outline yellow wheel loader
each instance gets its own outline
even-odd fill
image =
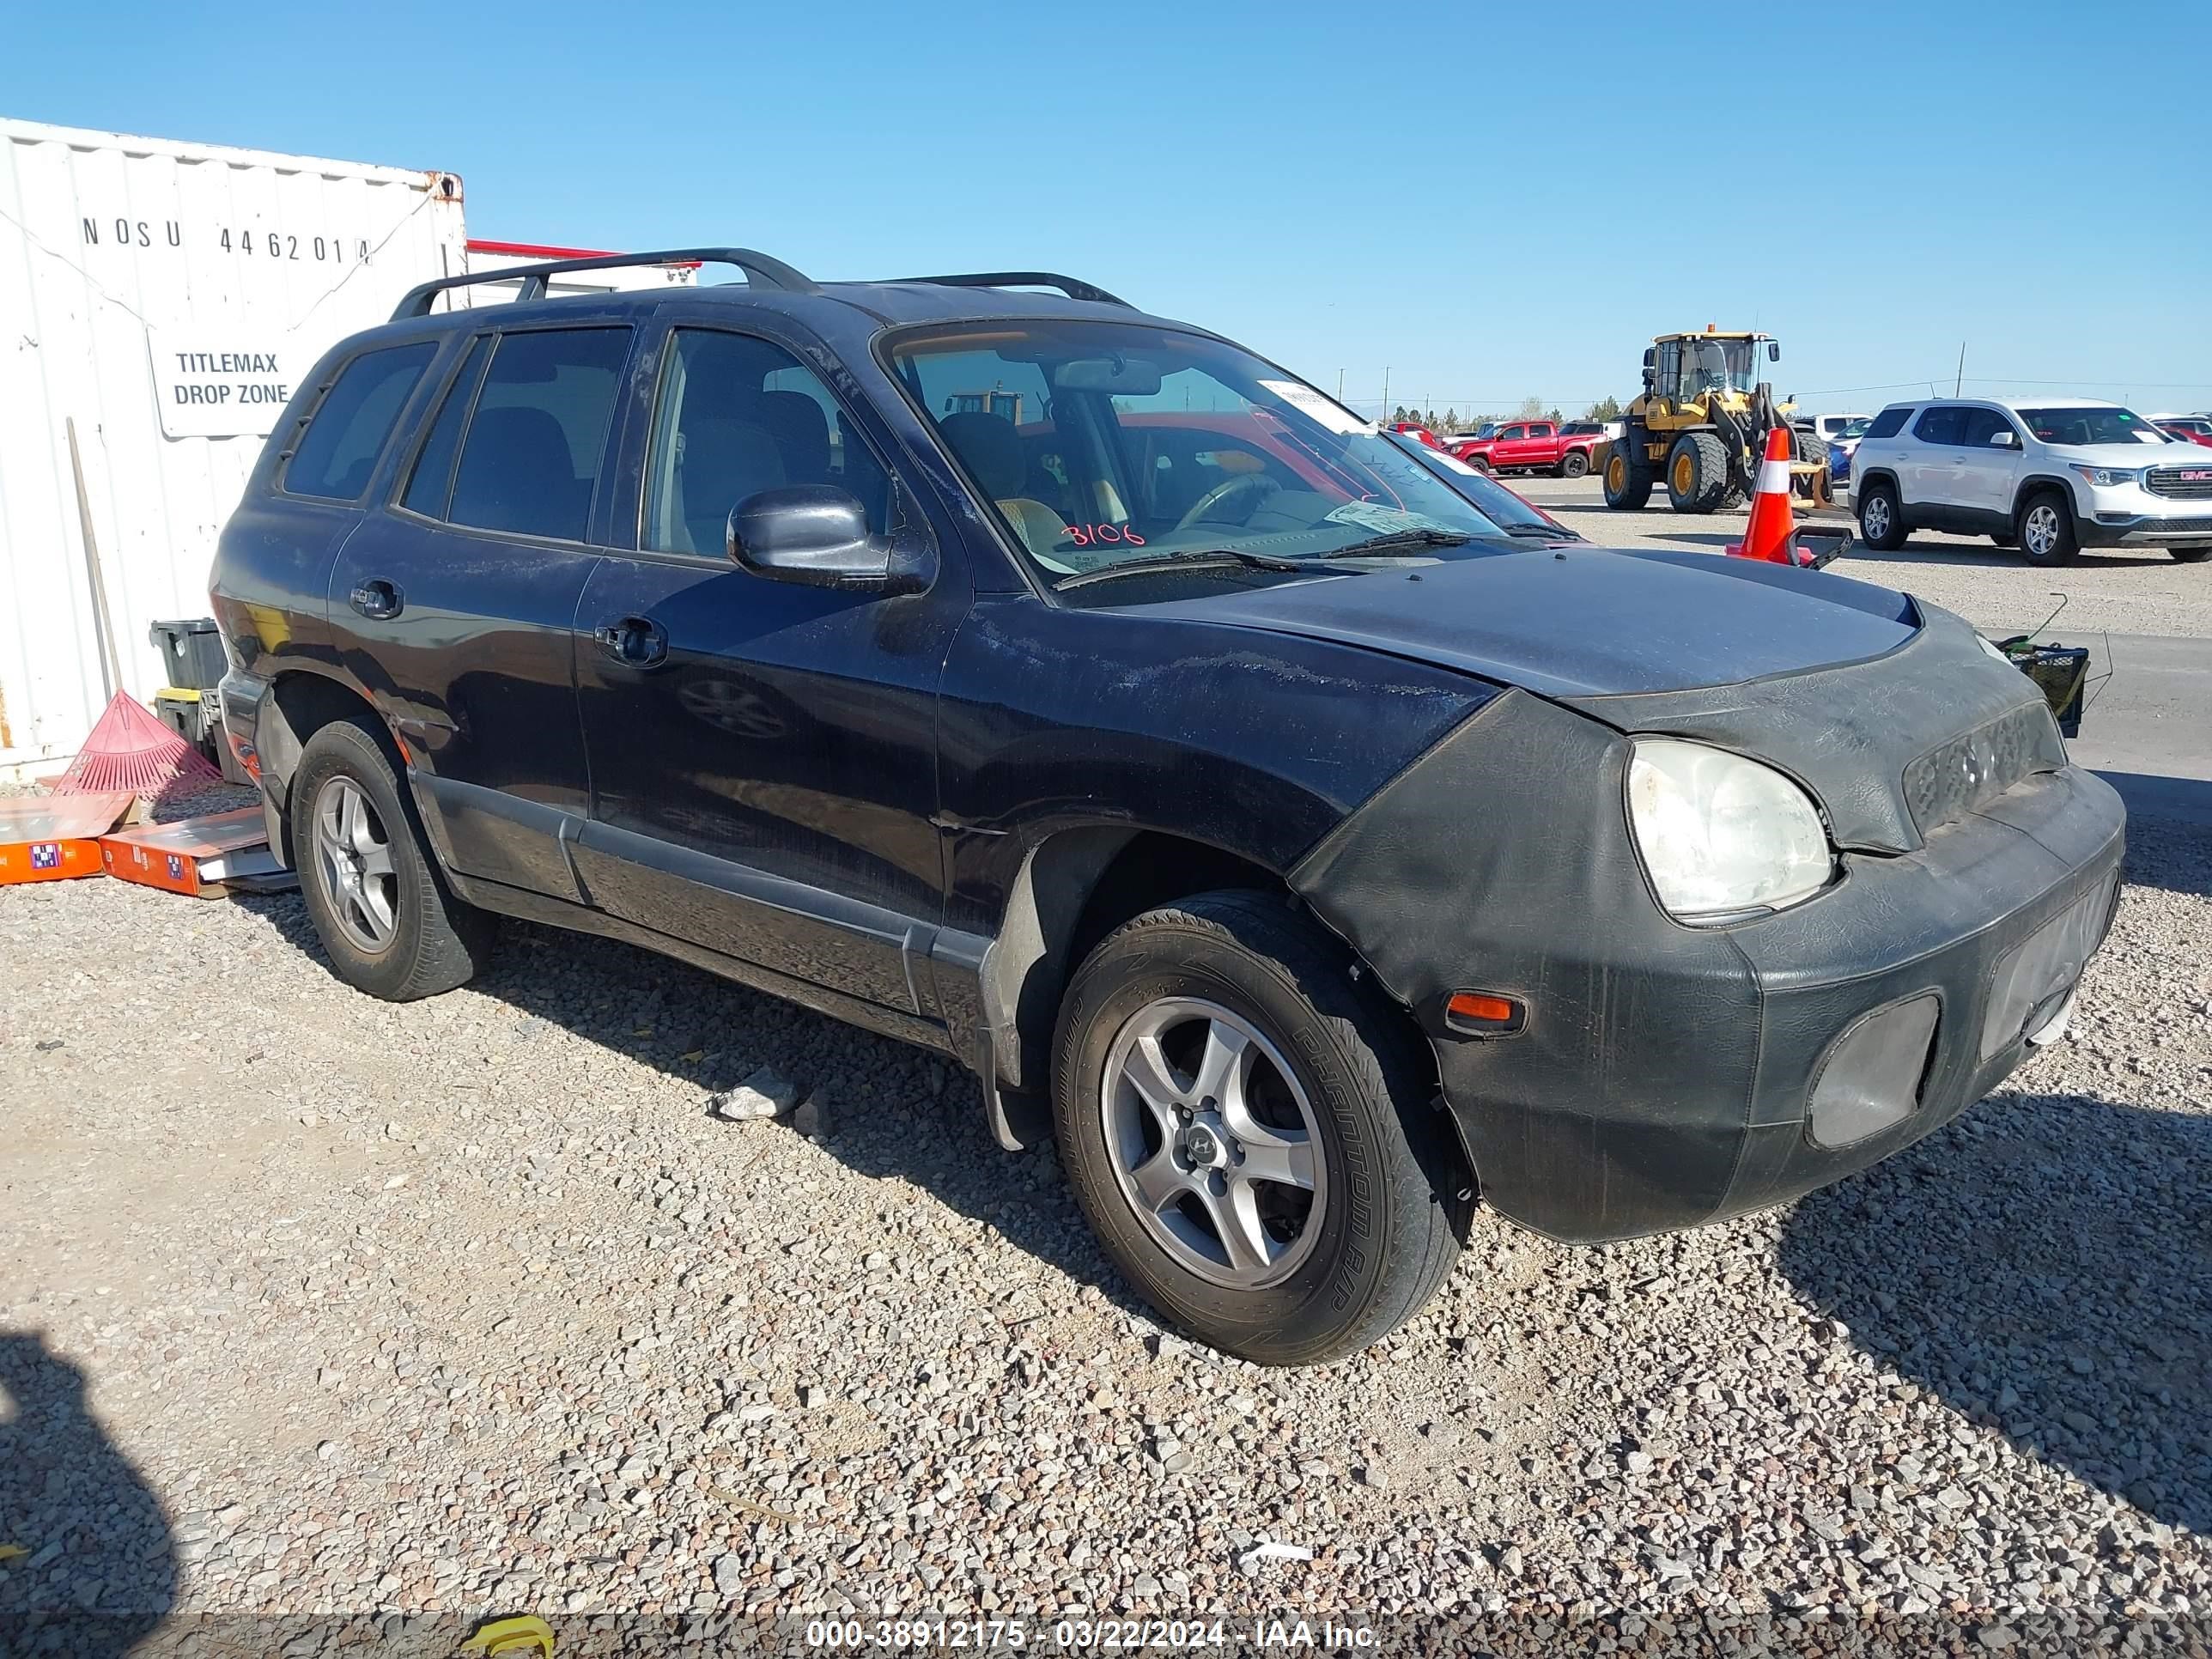
[[[1792,431],[1792,490],[1810,506],[1828,505],[1831,484],[1824,444],[1812,433],[1789,427],[1795,404],[1774,400],[1769,383],[1758,379],[1762,362],[1778,362],[1779,344],[1766,334],[1717,331],[1710,326],[1703,332],[1659,336],[1644,355],[1643,391],[1626,412],[1624,435],[1612,445],[1602,475],[1606,503],[1617,511],[1644,507],[1656,483],[1662,481],[1675,511],[1704,514],[1747,500],[1752,492],[1771,429],[1780,425]]]

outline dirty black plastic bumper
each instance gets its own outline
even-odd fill
[[[1350,939],[1431,1031],[1444,1097],[1490,1202],[1520,1223],[1561,1240],[1594,1243],[1695,1224],[1783,1201],[1861,1169],[1928,1134],[1988,1092],[2022,1060],[2027,1034],[2054,1018],[2110,922],[2124,844],[2124,811],[2110,787],[2078,767],[2034,775],[1903,855],[1844,854],[1839,884],[1794,909],[1728,928],[1690,929],[1663,915],[1645,885],[1619,805],[1628,741],[1554,707],[1510,697],[1521,707],[1469,721],[1464,743],[1449,739],[1309,856],[1292,877],[1317,913]],[[1527,1026],[1510,1037],[1455,1037],[1442,1022],[1442,1004],[1456,988],[1504,994],[1526,1002]],[[1531,821],[1526,802],[1589,802],[1598,808],[1565,807]],[[1823,1146],[1812,1105],[1818,1093],[1829,1109]],[[1423,828],[1449,811],[1449,833]]]

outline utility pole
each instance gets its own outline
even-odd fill
[[[1343,399],[1344,385],[1346,371],[1340,367],[1337,399],[1340,404]]]
[[[1954,398],[1960,396],[1963,381],[1963,367],[1967,343],[1962,341],[1960,354],[1956,378],[1954,381]]]
[[[1379,423],[1386,425],[1390,423],[1392,416],[1391,406],[1389,403],[1389,380],[1391,369],[1386,365],[1382,402],[1382,412],[1379,417]]]

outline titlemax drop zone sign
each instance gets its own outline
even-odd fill
[[[149,331],[149,353],[161,428],[169,437],[269,434],[294,391],[293,367],[301,362],[289,337],[262,349],[196,349],[188,333]]]

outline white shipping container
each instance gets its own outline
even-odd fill
[[[345,335],[386,320],[410,286],[467,270],[461,181],[456,174],[375,167],[0,119],[0,775],[25,768],[40,775],[74,752],[115,689],[148,700],[167,677],[147,633],[153,620],[203,617],[216,539],[284,404],[318,357]],[[96,621],[95,580],[104,588],[118,686]]]

